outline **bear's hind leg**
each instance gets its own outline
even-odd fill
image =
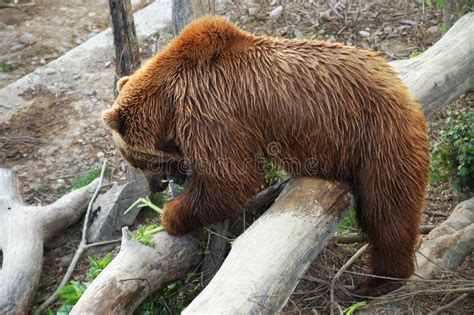
[[[369,238],[369,257],[370,273],[381,278],[367,276],[362,285],[356,290],[356,294],[368,296],[375,296],[382,295],[399,287],[403,284],[403,280],[394,280],[386,278],[407,279],[414,273],[414,254],[417,241],[423,203],[424,186],[420,185],[419,192],[413,191],[404,193],[400,192],[399,185],[393,189],[387,188],[387,180],[379,186],[372,186],[369,190],[356,192],[356,207],[359,224],[363,233]]]

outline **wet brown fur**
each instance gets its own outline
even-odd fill
[[[423,113],[392,68],[374,53],[339,44],[320,41],[279,39],[251,35],[221,18],[207,17],[192,23],[171,43],[132,76],[121,82],[122,90],[112,109],[104,113],[104,121],[115,130],[115,139],[125,158],[146,171],[145,161],[152,156],[161,160],[186,158],[192,171],[185,192],[167,205],[161,220],[170,233],[179,234],[219,221],[239,211],[260,188],[263,180],[259,159],[263,158],[280,163],[292,176],[315,176],[349,183],[353,189],[360,226],[369,239],[371,272],[376,275],[407,279],[414,271],[413,257],[424,200],[429,164],[427,135]],[[388,282],[382,279],[368,280],[360,293],[373,294]]]

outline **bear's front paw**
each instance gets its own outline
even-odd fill
[[[169,234],[174,235],[178,235],[185,234],[192,231],[194,228],[192,225],[191,217],[190,219],[185,211],[185,210],[181,208],[178,200],[173,200],[167,204],[161,216],[161,223]]]

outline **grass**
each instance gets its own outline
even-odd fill
[[[415,50],[411,52],[410,53],[410,57],[413,58],[418,56],[422,54],[422,52]]]
[[[75,190],[83,187],[88,185],[89,184],[94,180],[99,177],[101,172],[101,168],[96,168],[86,173],[85,175],[72,179],[71,184],[71,190]],[[106,168],[105,171],[105,175],[109,175],[112,173],[111,172],[110,168]]]
[[[338,233],[344,233],[351,232],[355,229],[358,229],[356,214],[356,210],[353,206],[349,211],[347,215],[343,218],[337,230]]]
[[[170,314],[180,314],[189,303],[201,292],[202,288],[199,282],[199,274],[191,272],[187,276],[185,280],[180,280],[172,283],[139,306],[135,313],[139,315],[148,315],[155,314],[159,315]]]
[[[0,70],[4,72],[9,72],[13,71],[13,67],[10,63],[6,62],[0,62]]]

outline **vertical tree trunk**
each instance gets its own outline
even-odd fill
[[[453,15],[456,13],[461,11],[464,5],[464,0],[446,0],[443,9],[443,21],[445,26],[450,27],[453,25]]]
[[[118,91],[115,87],[117,82],[121,77],[133,74],[140,67],[139,48],[135,27],[132,8],[130,0],[108,0],[109,4],[116,57],[116,61],[114,85],[114,96],[117,97]],[[138,179],[143,176],[139,171],[130,166],[128,167],[128,180],[133,183],[138,182]],[[136,196],[137,198],[143,196]]]
[[[172,5],[172,24],[173,36],[177,36],[182,29],[191,21],[207,14],[213,11],[213,1],[195,0],[173,0]]]
[[[116,74],[114,84],[115,97],[117,97],[118,93],[117,89],[115,89],[116,83],[121,77],[132,74],[140,65],[138,40],[136,34],[131,3],[130,0],[108,0],[109,4],[116,57]]]

